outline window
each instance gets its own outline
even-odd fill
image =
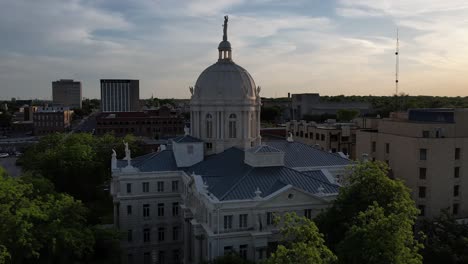
[[[425,130],[423,131],[422,132],[422,137],[424,138],[428,138],[429,136],[429,131]]]
[[[131,215],[132,213],[132,206],[131,205],[127,205],[127,215]]]
[[[158,181],[157,184],[157,191],[160,192],[164,192],[164,182],[162,181]]]
[[[165,262],[165,252],[163,251],[159,251],[158,258],[158,264],[164,264]]]
[[[460,156],[461,152],[461,149],[459,148],[455,148],[455,160],[459,160],[461,155]]]
[[[187,145],[187,153],[189,154],[193,154],[194,146],[192,145]]]
[[[419,216],[425,216],[425,206],[423,205],[418,205],[418,209],[420,210]]]
[[[459,195],[459,185],[455,185],[453,189],[453,195],[454,197],[458,197]]]
[[[145,192],[149,192],[149,182],[143,182],[142,185],[142,191]]]
[[[146,218],[150,216],[150,205],[148,204],[144,204],[143,207],[143,217]]]
[[[143,263],[146,264],[151,264],[151,257],[150,252],[145,252],[144,254]]]
[[[178,189],[179,183],[179,181],[175,180],[177,181],[172,181],[172,192],[178,192],[179,188]]]
[[[224,218],[224,229],[227,230],[232,229],[232,224],[233,216],[231,215],[225,215]]]
[[[225,246],[224,249],[224,255],[228,255],[232,253],[233,251],[233,250],[232,246]]]
[[[159,217],[163,217],[164,215],[164,203],[158,203],[158,215]]]
[[[349,141],[349,136],[342,136],[341,139],[342,142],[346,142]]]
[[[158,241],[164,241],[165,237],[165,228],[161,227],[162,228],[158,228]]]
[[[309,138],[312,139],[313,139],[313,132],[309,132]]]
[[[172,204],[172,215],[174,216],[178,216],[179,214],[179,204],[180,203],[176,202]]]
[[[424,179],[422,180],[426,179],[427,169],[428,168],[421,168],[423,167],[419,168],[419,179]]]
[[[423,186],[419,186],[419,192],[418,194],[419,198],[425,198],[426,196],[426,187]]]
[[[453,215],[457,215],[459,210],[459,204],[455,203],[454,202],[452,209],[452,211]]]
[[[132,190],[131,186],[132,188],[131,183],[127,183],[126,186],[127,193],[131,193],[131,188]]]
[[[211,142],[207,142],[205,143],[206,149],[210,150],[214,147],[213,146]]]
[[[267,225],[272,225],[273,223],[273,213],[271,212],[267,212],[267,220],[266,218]]]
[[[302,131],[300,131],[300,137],[304,137],[304,132]]]
[[[177,248],[176,250],[173,250],[173,262],[175,263],[179,263],[180,261],[180,252]]]
[[[242,257],[244,259],[248,258],[247,257],[247,249],[248,245],[240,245],[239,248],[239,253],[240,257]]]
[[[213,130],[212,127],[212,116],[211,114],[207,114],[206,117],[206,137],[208,138],[212,138],[212,133],[213,135],[212,130]]]
[[[246,214],[240,214],[239,217],[239,228],[245,228],[247,227],[247,223],[248,215]]]
[[[454,170],[454,178],[459,178],[460,176],[460,167],[455,167]]]
[[[231,114],[229,117],[229,138],[236,138],[237,129],[236,124],[236,118],[237,118],[235,114]]]
[[[320,134],[318,133],[316,133],[316,140],[319,140],[320,138]]]
[[[128,242],[132,242],[133,238],[133,232],[130,228],[130,230],[128,230],[127,235],[127,240]]]
[[[309,219],[312,219],[312,209],[304,209],[304,216]]]
[[[421,148],[423,149],[420,149],[419,154],[420,152],[420,160],[427,160],[427,149]]]
[[[376,142],[374,141],[372,141],[372,152],[376,152]]]
[[[149,228],[145,228],[143,231],[143,241],[146,242],[150,242],[150,230]]]
[[[325,135],[323,134],[321,134],[321,140],[324,141],[325,141]]]
[[[174,241],[178,241],[179,239],[180,227],[176,226],[177,227],[173,227],[172,233],[173,239]]]
[[[385,150],[386,154],[389,154],[390,150],[390,146],[389,143],[386,143],[385,146]]]

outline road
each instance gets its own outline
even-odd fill
[[[0,158],[0,166],[2,166],[6,170],[9,175],[13,177],[17,177],[21,175],[21,168],[17,166],[16,167],[16,162],[17,158],[15,157],[8,157],[6,158]]]
[[[78,132],[85,132],[92,133],[95,128],[96,128],[96,116],[98,112],[92,112],[90,115],[82,119],[78,125],[72,129],[71,133]]]

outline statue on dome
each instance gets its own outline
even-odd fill
[[[190,92],[193,97],[194,91],[194,90],[193,86],[190,86],[189,89]]]
[[[257,86],[256,93],[257,91],[257,95],[259,95],[261,90],[261,87],[259,86]]]
[[[124,143],[125,149],[125,158],[123,158],[129,162],[131,159],[131,153],[129,147],[128,142],[124,142],[126,141],[122,142]]]
[[[226,16],[228,15],[224,16],[223,34],[223,40],[226,41],[227,39],[227,30],[228,16]]]

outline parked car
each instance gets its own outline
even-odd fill
[[[0,153],[0,158],[4,158],[9,157],[9,154],[7,153]]]

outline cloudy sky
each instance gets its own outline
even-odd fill
[[[400,91],[413,95],[433,95],[468,96],[468,2],[463,0],[215,0],[0,0],[0,98],[51,98],[51,81],[62,78],[70,78],[82,81],[84,97],[99,98],[99,78],[131,78],[140,80],[140,96],[189,98],[188,86],[194,85],[199,74],[217,60],[217,45],[221,41],[223,16],[229,14],[229,39],[233,47],[233,60],[248,70],[262,89],[263,96],[271,97],[284,96],[288,93],[317,92],[326,95],[350,94],[367,95],[389,95],[394,93],[395,58],[394,53],[397,26],[400,33]]]

